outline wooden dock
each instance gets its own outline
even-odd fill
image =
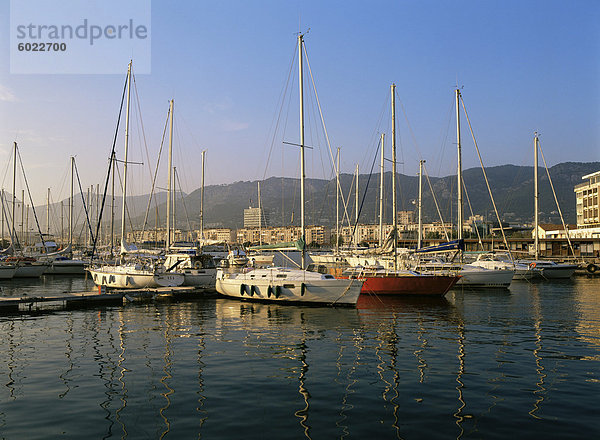
[[[57,296],[29,296],[17,298],[0,298],[0,314],[12,314],[68,310],[121,305],[130,302],[151,302],[158,299],[171,298],[187,298],[212,292],[192,287],[165,287],[161,288],[125,290],[102,290],[68,294]]]

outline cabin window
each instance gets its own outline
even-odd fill
[[[287,276],[287,274],[278,274],[277,273],[276,278],[286,278]]]

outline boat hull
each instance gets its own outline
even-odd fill
[[[185,270],[175,272],[184,275],[184,279],[183,286],[192,286],[207,289],[215,289],[216,273],[216,269],[183,269]]]
[[[466,269],[458,272],[461,276],[461,278],[456,285],[457,287],[482,288],[509,288],[510,285],[514,276],[514,271],[509,269],[503,270],[496,270],[474,271]]]
[[[7,265],[3,265],[5,266],[0,266],[0,279],[12,279],[17,270],[17,266]]]
[[[225,296],[241,299],[285,303],[305,303],[339,305],[355,305],[360,294],[363,282],[358,280],[339,279],[309,280],[288,280],[282,281],[275,279],[271,280],[267,279],[241,279],[221,278],[217,277],[216,284],[216,291]]]
[[[566,279],[571,278],[577,269],[577,265],[558,265],[551,267],[544,267],[539,269],[539,273],[542,278],[549,279]]]
[[[77,275],[75,274],[81,275],[85,274],[85,262],[78,260],[65,260],[63,261],[55,261],[51,263],[50,267],[46,270],[45,274],[60,275]]]
[[[144,271],[125,271],[121,272],[108,269],[88,269],[95,284],[99,286],[105,286],[109,288],[122,289],[137,289],[146,288],[169,287],[173,287],[182,285],[184,281],[184,275],[176,273],[162,273],[158,274]]]
[[[387,295],[407,295],[430,296],[443,296],[459,281],[459,277],[450,275],[401,275],[367,276],[363,285],[361,293],[364,294]]]
[[[19,264],[15,273],[13,276],[15,278],[35,278],[39,277],[44,274],[49,267],[49,264],[44,264],[34,263],[30,264],[28,263],[23,265]]]

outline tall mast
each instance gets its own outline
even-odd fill
[[[260,181],[257,181],[258,199],[259,222],[259,245],[262,245],[262,209],[261,202],[260,185]]]
[[[418,238],[417,249],[420,249],[422,246],[422,241],[423,237],[422,230],[422,185],[423,165],[425,162],[425,160],[420,160],[419,167],[419,186],[418,209]]]
[[[1,219],[1,230],[2,248],[4,248],[4,232],[5,228],[4,209],[4,188],[2,188],[1,193],[2,213],[2,215],[0,215]]]
[[[169,142],[168,165],[168,176],[167,193],[166,236],[166,246],[167,252],[170,248],[171,244],[171,196],[172,170],[172,151],[173,129],[173,122],[174,102],[173,98],[170,102],[170,109],[169,113],[170,117]]]
[[[355,246],[358,247],[358,239],[359,235],[358,231],[359,205],[359,164],[357,164],[356,167],[356,177],[355,200],[355,236],[354,238]]]
[[[305,209],[304,205],[305,201],[305,163],[304,140],[304,114],[303,91],[303,59],[302,55],[303,45],[303,35],[299,33],[298,38],[299,68],[299,90],[300,112],[300,138],[301,160],[301,238],[303,243],[302,250],[301,269],[305,269],[306,265],[305,220]]]
[[[110,234],[110,247],[111,251],[110,254],[112,258],[114,249],[114,231],[115,209],[115,178],[116,168],[115,170],[116,163],[114,151],[111,158],[112,173],[111,177],[112,179],[111,202],[111,211]],[[72,206],[72,200],[71,203]],[[72,230],[72,224],[71,227]]]
[[[73,194],[74,188],[74,170],[75,158],[71,156],[71,183],[70,188],[69,211],[69,245],[72,246],[73,219],[73,206],[74,198]],[[111,233],[112,235],[112,230]]]
[[[339,179],[340,171],[340,146],[337,149],[337,156],[336,179],[336,254],[339,254],[339,237],[340,233],[339,222],[339,201],[340,183]]]
[[[16,243],[13,242],[12,237],[16,235],[15,225],[16,207],[16,162],[17,148],[17,144],[18,143],[14,142],[13,161],[13,175],[12,194],[13,198],[12,203],[12,208],[11,231],[11,241],[13,244],[13,250],[16,251]]]
[[[457,207],[457,219],[458,239],[463,239],[463,211],[462,188],[462,161],[461,144],[460,121],[459,100],[460,102],[460,91],[458,88],[455,90],[456,94],[456,111],[457,133],[457,148],[458,160],[457,177],[458,185],[457,194],[458,198]]]
[[[173,167],[173,202],[172,200],[173,205],[172,207],[173,213],[172,215],[173,219],[172,224],[173,238],[173,242],[177,241],[176,240],[176,210],[177,206],[176,202],[177,194],[177,174],[176,167]]]
[[[97,230],[99,233],[97,239],[101,239],[102,235],[101,232],[101,228],[99,227],[100,219],[100,189],[99,184],[96,184],[96,224]],[[98,242],[101,243],[101,240]]]
[[[130,97],[131,93],[132,62],[130,61],[128,68],[128,75],[127,82],[128,82],[127,91],[126,124],[125,131],[125,150],[123,180],[122,208],[121,223],[121,247],[123,248],[125,244],[126,218],[126,205],[127,183],[128,150],[129,130]]]
[[[47,191],[47,232],[47,236],[51,235],[50,234],[50,188],[48,188]]]
[[[397,270],[397,217],[396,194],[396,142],[395,119],[395,84],[391,84],[391,103],[392,125],[392,189],[393,233],[394,238],[393,243],[394,270]]]
[[[535,259],[537,260],[539,257],[539,239],[538,228],[539,224],[538,209],[539,198],[538,183],[538,144],[539,140],[537,131],[534,134],[534,238],[535,242],[534,245]]]
[[[204,187],[205,165],[205,156],[206,150],[202,150],[202,172],[201,189],[200,212],[200,230],[201,238],[203,241],[204,237],[204,222],[203,218],[204,198]]]
[[[25,197],[25,192],[23,188],[22,193],[22,198],[21,219],[21,232],[22,242],[26,244],[27,242],[25,238],[25,232],[24,227],[25,229],[25,221],[24,223],[25,215],[25,205],[24,201]],[[28,221],[27,223],[27,228],[28,226]]]
[[[384,133],[381,133],[381,138],[380,142],[381,146],[381,151],[380,174],[380,186],[379,209],[379,247],[383,246],[383,221],[384,199]]]

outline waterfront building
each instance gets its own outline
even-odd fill
[[[268,214],[265,209],[256,207],[256,208],[251,207],[244,209],[244,215],[243,220],[244,224],[244,228],[253,228],[268,227]],[[261,210],[262,212],[262,219],[261,216]]]
[[[272,244],[295,241],[299,239],[301,235],[301,228],[298,226],[289,226],[287,227],[249,228],[242,228],[237,230],[236,239],[237,243],[268,244]],[[321,245],[325,244],[326,235],[324,226],[313,226],[305,226],[305,236],[306,244],[316,244]]]
[[[234,243],[236,240],[236,235],[235,231],[229,228],[211,228],[209,229],[204,229],[204,239],[209,241],[213,241],[225,243]],[[194,233],[196,237],[201,238],[201,234],[200,230],[196,230]]]

